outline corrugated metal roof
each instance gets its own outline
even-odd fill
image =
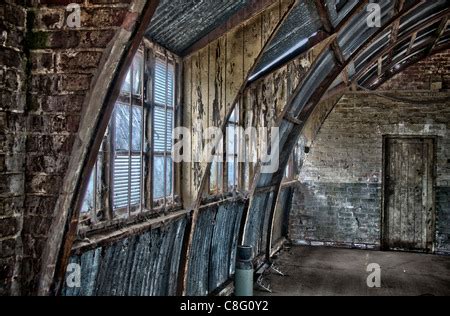
[[[147,32],[147,36],[159,44],[165,47],[176,54],[181,54],[199,40],[229,19],[234,14],[248,4],[250,0],[161,0],[154,17]]]
[[[261,59],[249,80],[254,80],[263,72],[273,64],[277,64],[286,59],[291,59],[293,55],[297,55],[304,51],[308,50],[311,46],[308,40],[317,33],[321,28],[320,18],[318,14],[313,0],[307,0],[301,1],[292,9],[292,11],[268,46]]]

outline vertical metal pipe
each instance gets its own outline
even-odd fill
[[[253,258],[253,246],[239,246],[237,252],[237,258],[235,280],[235,295],[238,297],[248,297],[253,296],[254,275]]]

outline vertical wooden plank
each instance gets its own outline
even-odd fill
[[[275,28],[277,24],[280,20],[282,16],[280,12],[281,8],[281,1],[279,1],[273,5],[267,10],[263,13],[262,22],[262,43],[265,43],[269,38]]]
[[[249,72],[252,67],[262,48],[263,43],[262,36],[262,22],[263,18],[260,14],[252,19],[245,25],[244,30],[244,56],[243,75]]]
[[[212,43],[209,52],[210,56],[209,71],[209,117],[210,125],[218,128],[222,125],[226,112],[225,100],[226,66],[226,37],[223,37]],[[222,166],[219,162],[217,165],[216,172],[217,189],[220,191],[222,188]]]
[[[193,122],[192,121],[192,59],[193,58],[189,57],[184,60],[184,102],[183,121],[185,127],[191,127]],[[182,195],[185,205],[190,205],[191,201],[192,193],[192,164],[190,163],[184,162],[182,168],[183,168],[182,177]],[[192,159],[192,152],[189,152],[190,155]]]
[[[426,238],[426,247],[429,252],[433,251],[434,246],[433,244],[434,240],[436,219],[435,200],[435,147],[435,143],[433,139],[427,139],[425,145],[426,146],[425,150],[427,158],[425,162],[426,170],[426,207],[424,211],[427,219],[426,222],[423,222],[423,227],[427,229]]]
[[[293,1],[291,0],[281,0],[280,3],[280,17],[284,15],[289,9],[289,8]]]
[[[193,145],[192,149],[194,158],[193,167],[193,186],[192,188],[193,192],[197,192],[200,185],[201,170],[201,166],[199,162],[196,162],[201,158],[203,146],[202,145],[202,130],[204,107],[202,95],[201,70],[202,61],[200,56],[200,52],[198,52],[192,56],[192,121],[193,119],[192,128],[193,133],[192,135]]]
[[[209,57],[209,45],[203,49],[199,53],[200,72],[199,91],[199,105],[201,130],[205,133],[205,132],[209,126],[209,70],[209,66],[210,62]],[[206,145],[204,140],[200,143],[202,144],[201,148],[202,154],[204,150]],[[200,165],[200,170],[205,169],[206,163],[202,162]],[[207,188],[204,189],[207,191]]]
[[[239,27],[227,34],[227,43],[226,66],[226,90],[225,94],[226,104],[226,108],[227,114],[232,106],[243,83],[244,77],[244,64],[243,66],[244,57],[244,31],[243,27]]]

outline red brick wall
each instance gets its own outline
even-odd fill
[[[9,293],[18,294],[17,282],[13,282],[14,278],[18,276],[17,263],[22,255],[20,231],[21,233],[24,209],[24,184],[25,172],[24,168],[26,153],[25,145],[26,141],[25,126],[26,92],[26,57],[24,51],[24,45],[26,22],[26,12],[23,7],[7,0],[0,3],[0,129],[0,295],[4,295]]]

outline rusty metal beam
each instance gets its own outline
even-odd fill
[[[446,9],[430,19],[428,19],[419,24],[407,33],[397,39],[399,43],[416,34],[422,30],[435,23],[444,17],[448,18],[448,14],[450,14],[450,9]],[[372,68],[375,62],[376,62],[381,58],[388,53],[393,51],[397,44],[396,42],[390,44],[374,56],[368,61],[366,61],[367,65],[355,74],[352,81],[353,83],[357,83],[358,80],[366,74],[368,70]],[[391,63],[387,63],[387,66],[385,70],[389,70],[392,65],[392,60]]]
[[[370,85],[370,89],[376,90],[378,88],[384,83],[396,75],[402,72],[411,66],[416,64],[421,61],[435,54],[437,54],[450,48],[450,44],[448,44],[441,47],[440,48],[433,50],[430,54],[426,51],[411,59],[399,68],[391,72],[388,72],[385,76],[380,79],[378,83],[371,83]]]
[[[400,20],[398,20],[393,23],[391,33],[390,40],[390,44],[394,44],[398,42],[398,40],[397,42],[400,26]],[[398,0],[396,1],[395,10],[395,14],[397,14],[402,10],[404,6],[405,0]],[[386,63],[388,65],[392,62],[393,56],[393,51],[391,51],[387,58]]]
[[[324,29],[328,34],[332,34],[337,32],[336,31],[334,27],[330,18],[328,10],[325,5],[325,2],[320,0],[315,0],[316,7]],[[330,47],[332,50],[339,64],[342,65],[345,63],[345,58],[339,45],[336,36],[332,42],[331,41]]]
[[[418,32],[414,32],[411,37],[411,38],[408,49],[406,55],[410,55],[412,49],[414,45],[417,38]]]
[[[234,28],[240,25],[258,14],[266,9],[270,6],[279,1],[277,0],[251,0],[246,6],[237,12],[221,25],[216,28],[192,45],[181,54],[183,58],[184,57],[188,56],[201,49],[205,47],[212,42],[216,40]]]
[[[430,47],[428,53],[431,53],[434,49],[438,43],[443,34],[445,33],[448,22],[448,16],[446,16],[442,21],[437,30],[436,35],[435,41],[433,43]]]
[[[295,125],[303,125],[304,122],[303,122],[288,114],[285,114],[284,119],[289,122]]]
[[[316,9],[317,9],[319,16],[323,26],[324,30],[330,35],[335,32],[332,22],[330,21],[329,14],[328,10],[325,5],[325,2],[320,0],[315,0]]]

